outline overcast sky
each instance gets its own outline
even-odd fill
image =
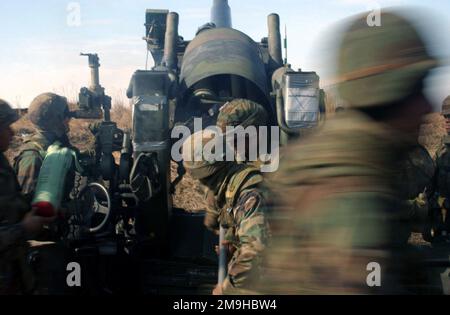
[[[89,70],[86,59],[79,56],[79,52],[97,52],[101,59],[101,83],[112,97],[124,99],[129,80],[134,70],[145,68],[146,46],[142,38],[145,32],[145,9],[167,9],[180,13],[180,35],[191,40],[199,26],[209,21],[212,0],[82,0],[78,1],[52,0],[31,1],[27,0],[0,0],[0,7],[0,96],[16,106],[26,107],[35,96],[43,92],[51,91],[75,98],[81,86],[89,85]],[[437,31],[432,33],[436,52],[445,56],[450,50],[450,0],[379,0],[375,2],[366,0],[229,0],[233,17],[233,27],[245,32],[256,41],[267,35],[267,15],[274,12],[280,14],[282,26],[287,25],[289,42],[289,61],[295,69],[316,70],[322,77],[326,77],[328,68],[323,61],[327,59],[330,44],[337,40],[338,30],[333,27],[339,20],[357,13],[373,9],[375,3],[381,6],[420,5],[426,9],[432,9],[435,15],[432,21],[421,21],[419,17],[417,22]],[[437,107],[450,92],[450,67],[442,67],[428,82],[428,92]],[[71,2],[77,3],[81,10],[79,27],[68,22],[73,12]]]

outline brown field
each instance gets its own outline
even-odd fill
[[[205,208],[202,189],[197,182],[187,175],[184,178],[178,185],[174,197],[174,206],[189,211],[197,211]],[[427,148],[432,156],[434,157],[437,150],[445,133],[444,119],[437,112],[428,116],[422,128],[419,142]],[[77,146],[81,151],[92,147],[94,140],[92,135],[88,129],[90,121],[78,120],[73,120],[71,124],[70,139],[73,145]],[[22,144],[24,135],[32,133],[34,129],[32,124],[25,116],[13,126],[16,132],[16,135],[11,145],[11,149],[6,153],[7,157],[12,161],[17,154],[20,146]],[[116,121],[120,128],[131,128],[131,107],[121,102],[114,105],[111,114],[113,120]],[[411,240],[415,243],[423,243],[420,234],[414,234]],[[176,164],[172,162],[172,179],[176,178]]]

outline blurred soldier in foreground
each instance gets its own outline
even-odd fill
[[[208,142],[213,141],[215,133],[204,131],[192,135],[183,146],[184,165],[189,174],[208,188],[207,210],[209,220],[205,223],[210,230],[219,230],[219,225],[226,226],[229,230],[227,238],[229,242],[229,251],[232,257],[228,265],[228,275],[223,284],[216,287],[213,294],[217,295],[226,294],[242,294],[251,289],[248,284],[260,275],[260,256],[266,245],[269,237],[268,227],[266,217],[266,197],[261,186],[263,179],[258,169],[244,164],[239,164],[235,162],[219,161],[208,155],[203,149]]]
[[[14,172],[3,153],[7,150],[10,142],[13,136],[13,132],[10,125],[19,119],[18,114],[5,102],[0,99],[0,188],[0,295],[9,294],[31,294],[34,286],[34,279],[31,271],[26,261],[28,245],[26,241],[36,233],[40,231],[43,225],[49,223],[52,219],[46,219],[36,216],[30,209],[30,205],[22,195]]]
[[[446,123],[447,136],[443,138],[443,142],[437,153],[436,164],[437,167],[434,192],[431,197],[430,203],[429,224],[427,225],[423,235],[425,240],[435,243],[446,243],[450,242],[450,220],[449,216],[450,202],[450,153],[449,149],[450,143],[450,96],[444,102],[442,108],[442,115],[445,117]]]
[[[24,194],[31,199],[35,191],[40,169],[49,146],[58,141],[64,146],[70,146],[68,137],[70,116],[69,106],[65,98],[52,93],[46,93],[40,95],[34,99],[29,108],[29,117],[31,121],[37,128],[37,132],[26,141],[21,148],[19,154],[16,158],[14,168],[17,174],[19,183]]]
[[[409,293],[409,287],[425,281],[418,271],[420,262],[406,244],[410,233],[410,219],[408,210],[404,208],[398,181],[398,163],[405,158],[411,147],[417,142],[419,129],[423,116],[431,111],[431,106],[423,94],[423,82],[429,71],[437,65],[437,61],[429,55],[423,41],[410,21],[397,14],[382,10],[382,27],[368,27],[367,14],[353,18],[344,34],[339,50],[337,64],[337,79],[339,96],[349,104],[347,109],[328,120],[318,132],[288,147],[284,154],[280,170],[272,179],[270,187],[275,193],[275,207],[272,225],[273,241],[267,252],[265,278],[258,290],[265,293],[285,294],[376,293]]]

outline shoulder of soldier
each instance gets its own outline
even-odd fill
[[[269,212],[269,208],[263,193],[258,187],[254,187],[247,189],[243,190],[240,194],[232,209],[234,221],[239,227],[240,232],[245,231],[246,234],[249,230],[254,230],[258,225],[258,229],[267,229],[266,223],[268,219]]]
[[[40,151],[28,149],[24,149],[15,157],[14,162],[14,167],[17,172],[17,168],[19,164],[23,166],[27,164],[33,164],[37,162],[42,162],[44,158],[43,153],[40,152]]]
[[[254,186],[261,184],[263,181],[263,177],[259,169],[249,165],[244,164],[240,170],[233,174],[229,181],[227,186],[226,197],[229,201],[230,199],[232,205],[239,195],[241,191]]]
[[[258,186],[252,186],[254,187],[247,188],[241,191],[238,198],[237,199],[236,204],[247,204],[247,206],[251,206],[252,207],[257,206],[263,202],[264,202],[266,198],[264,189]]]
[[[51,143],[42,136],[38,134],[33,135],[29,137],[30,138],[25,139],[23,146],[24,149],[36,149],[45,151]]]
[[[37,136],[33,136],[25,140],[25,141],[19,149],[19,153],[16,157],[15,160],[21,160],[25,158],[42,158],[44,155],[49,145],[46,140],[42,138]]]

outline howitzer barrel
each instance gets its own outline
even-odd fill
[[[177,13],[172,12],[167,15],[165,41],[164,54],[163,61],[166,65],[167,68],[173,70],[177,68],[178,64],[177,55],[178,33],[178,29],[179,17]]]
[[[282,52],[280,26],[280,19],[278,14],[270,14],[268,17],[268,27],[269,31],[268,38],[268,44],[269,54],[271,59],[270,64],[271,71],[274,71],[280,67],[281,67],[283,62],[282,57]]]
[[[231,10],[228,4],[228,0],[214,0],[214,3],[211,12],[211,22],[215,24],[217,28],[232,28],[232,25]]]
[[[99,62],[99,58],[97,54],[86,54],[82,53],[79,55],[83,56],[87,56],[89,59],[89,66],[91,70],[91,81],[90,90],[94,92],[96,92],[100,89],[101,89],[100,83],[99,72],[100,63]]]
[[[99,70],[98,67],[91,67],[91,84],[90,89],[94,91],[96,91],[100,86]]]

